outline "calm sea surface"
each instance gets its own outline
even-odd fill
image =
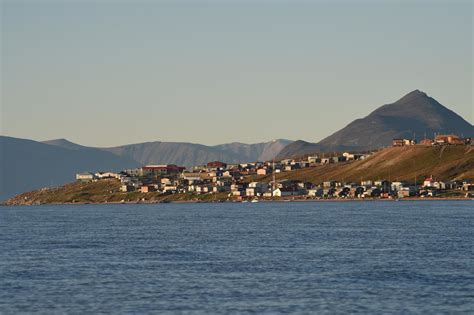
[[[474,313],[474,201],[402,201],[398,202],[327,202],[288,203],[115,205],[43,206],[31,207],[0,207],[0,313],[36,312],[47,313],[139,313],[162,312],[193,313],[347,313]]]

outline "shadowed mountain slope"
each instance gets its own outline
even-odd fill
[[[0,136],[0,200],[22,192],[49,186],[57,186],[74,180],[76,173],[87,171],[98,171],[107,170],[118,171],[122,169],[139,166],[137,162],[126,157],[121,157],[109,152],[91,148],[81,149],[69,149],[34,141],[3,136]]]

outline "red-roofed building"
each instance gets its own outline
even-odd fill
[[[424,183],[423,181],[423,186],[426,187],[434,187],[435,185],[435,181],[432,176],[425,178]]]

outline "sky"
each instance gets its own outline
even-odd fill
[[[211,145],[230,142],[256,143],[279,138],[316,142],[345,126],[353,120],[367,115],[381,105],[394,102],[412,90],[420,89],[460,115],[470,123],[474,123],[473,86],[473,1],[180,1],[45,1],[1,0],[0,131],[2,135],[38,140],[65,138],[80,144],[94,146],[111,146],[150,141],[171,141],[201,143]]]

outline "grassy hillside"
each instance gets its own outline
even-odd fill
[[[392,147],[380,151],[365,160],[317,166],[317,167],[290,172],[281,173],[277,175],[277,179],[291,179],[308,181],[318,183],[328,180],[349,181],[358,182],[362,180],[371,180],[384,179],[414,182],[416,176],[417,181],[422,181],[423,177],[431,175],[440,180],[463,179],[474,180],[474,148],[471,146],[445,146],[441,147],[427,146],[408,146],[406,147]],[[252,180],[263,180],[270,181],[272,176],[253,177]]]
[[[157,192],[149,193],[131,192],[127,193],[119,191],[120,185],[120,181],[113,179],[87,183],[74,182],[60,187],[48,189],[42,189],[22,194],[10,199],[5,202],[6,205],[29,205],[44,204],[67,203],[96,203],[127,202],[146,202],[189,201],[203,201],[224,200],[228,199],[227,193],[220,193],[216,195],[174,194],[164,195]]]

